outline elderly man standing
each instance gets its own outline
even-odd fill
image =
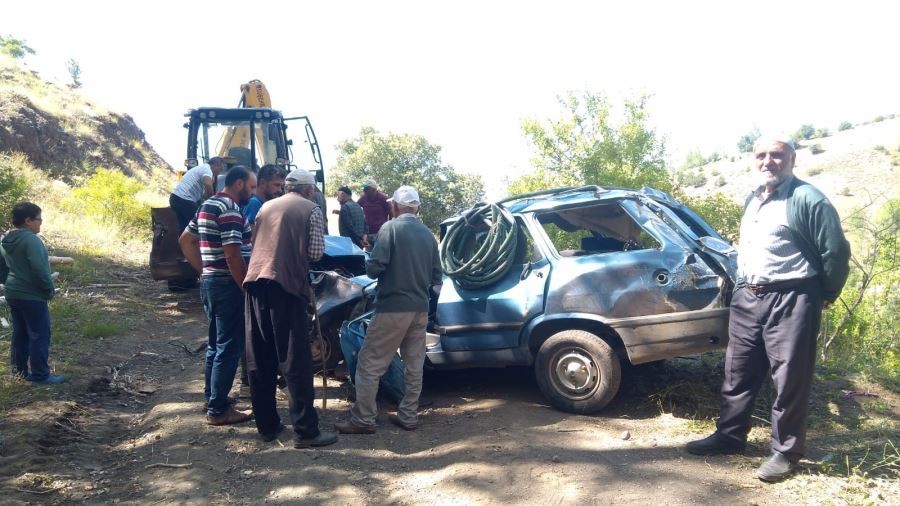
[[[205,395],[207,402],[207,422],[212,425],[223,425],[243,422],[251,419],[251,414],[235,410],[227,397],[233,384],[237,366],[244,349],[244,336],[243,325],[244,301],[241,287],[246,273],[245,258],[250,257],[251,231],[238,207],[247,203],[256,188],[256,176],[243,166],[236,166],[227,173],[224,191],[216,194],[204,202],[179,239],[180,246],[185,257],[201,275],[201,300],[209,320],[205,375]]]
[[[363,210],[352,198],[352,191],[347,186],[342,186],[336,193],[336,197],[341,206],[339,213],[339,232],[341,236],[349,237],[355,245],[360,248],[364,248],[368,245],[367,240],[367,234],[368,230]]]
[[[257,216],[253,240],[254,248],[245,280],[247,357],[252,402],[258,431],[264,441],[273,441],[284,427],[276,410],[276,374],[279,369],[286,380],[295,448],[326,446],[338,441],[335,433],[319,431],[318,416],[314,407],[314,390],[307,307],[310,303],[309,262],[319,260],[325,251],[321,210],[312,200],[316,181],[310,172],[300,169],[291,172],[285,180],[286,194],[264,204]]]
[[[214,194],[214,186],[216,179],[224,167],[224,160],[219,157],[212,157],[207,164],[202,164],[189,169],[173,190],[169,197],[170,206],[177,215],[179,226],[179,232],[183,231],[193,217],[202,202]]]
[[[687,451],[697,455],[740,454],[745,448],[755,398],[769,370],[777,393],[771,411],[771,455],[757,470],[758,479],[769,482],[781,480],[793,472],[804,453],[810,393],[814,372],[816,340],[823,309],[837,299],[848,276],[850,250],[835,209],[819,190],[794,176],[795,151],[790,141],[778,139],[762,139],[755,147],[755,163],[765,182],[747,198],[741,225],[739,251],[739,278],[730,309],[729,341],[725,359],[725,376],[721,394],[721,409],[716,431],[707,438],[687,444]]]
[[[381,227],[379,240],[366,264],[367,275],[378,279],[378,290],[374,314],[358,357],[356,376],[356,401],[350,411],[350,420],[346,423],[335,425],[339,432],[349,434],[373,434],[376,430],[377,405],[376,401],[379,379],[386,371],[398,348],[404,361],[405,371],[405,394],[399,405],[398,414],[389,416],[390,421],[405,430],[415,430],[418,422],[417,411],[422,385],[422,375],[425,357],[425,341],[430,288],[443,282],[437,243],[432,233],[417,217],[420,203],[417,191],[409,186],[402,186],[394,192],[392,205],[396,218]]]
[[[368,233],[367,237],[370,247],[374,249],[378,234],[381,228],[392,216],[392,206],[387,201],[387,196],[383,193],[379,191],[379,187],[374,179],[370,179],[362,184],[363,194],[357,201],[358,205],[363,209],[368,229]]]

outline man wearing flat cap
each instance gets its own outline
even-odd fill
[[[762,177],[762,184],[747,197],[740,230],[738,280],[730,306],[729,337],[725,360],[725,376],[721,392],[721,407],[716,431],[707,438],[689,443],[686,451],[698,455],[738,454],[745,450],[755,398],[768,373],[773,381],[776,395],[771,411],[771,456],[757,469],[757,477],[766,483],[781,480],[794,471],[805,450],[806,426],[814,370],[816,341],[823,309],[837,299],[848,276],[850,249],[842,230],[838,214],[827,198],[816,188],[792,175],[796,154],[791,140],[776,138],[760,138],[754,149],[755,165]]]
[[[377,239],[377,235],[382,227],[392,216],[392,207],[387,200],[387,196],[383,193],[379,191],[378,185],[374,179],[368,179],[362,184],[363,194],[357,201],[358,205],[363,209],[368,229],[368,234],[367,238],[371,248],[374,248]]]
[[[366,235],[368,231],[363,209],[352,199],[352,190],[346,186],[342,186],[336,193],[336,197],[341,206],[339,213],[339,235],[350,238],[354,244],[360,248],[364,248],[368,246]]]
[[[264,441],[274,441],[284,427],[276,410],[276,373],[280,370],[287,384],[290,415],[293,427],[295,448],[323,446],[337,442],[336,433],[320,431],[318,415],[313,405],[314,393],[307,307],[310,303],[309,262],[320,260],[325,250],[322,223],[322,211],[312,200],[315,184],[314,176],[308,171],[299,169],[291,172],[285,179],[285,195],[264,203],[257,216],[253,239],[254,247],[244,283],[246,294],[246,309],[245,320],[247,343],[246,349],[252,402],[258,431]]]
[[[413,187],[402,186],[394,192],[392,204],[395,219],[384,224],[366,266],[367,275],[378,280],[378,291],[375,303],[375,311],[359,354],[355,379],[356,400],[350,411],[350,421],[335,425],[339,432],[350,434],[375,434],[377,410],[376,397],[380,378],[386,371],[399,347],[404,363],[405,394],[399,405],[397,414],[389,417],[391,422],[405,430],[415,430],[418,423],[417,414],[425,355],[425,342],[430,288],[443,282],[437,243],[433,234],[417,217],[420,205],[419,195]]]

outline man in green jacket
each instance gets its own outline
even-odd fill
[[[337,431],[347,434],[375,434],[377,410],[376,397],[380,378],[386,371],[399,347],[404,363],[405,393],[398,407],[398,414],[388,417],[391,422],[405,430],[415,430],[418,422],[417,411],[422,386],[429,293],[432,286],[442,284],[442,275],[437,242],[433,234],[417,217],[420,203],[417,191],[409,186],[402,186],[394,192],[392,206],[394,219],[384,224],[379,232],[379,237],[366,264],[367,275],[378,280],[378,291],[375,304],[375,311],[359,354],[355,380],[356,398],[348,422],[336,425]]]
[[[64,376],[51,374],[48,362],[51,333],[51,323],[48,302],[54,295],[55,288],[51,275],[48,253],[42,241],[36,234],[40,232],[42,219],[40,207],[30,202],[14,204],[12,211],[12,221],[15,228],[0,239],[0,283],[5,284],[6,299],[11,311],[13,330],[10,348],[11,373],[37,384],[57,384],[65,381]]]
[[[796,155],[791,141],[778,139],[760,139],[755,148],[755,163],[765,182],[747,198],[741,224],[738,262],[739,278],[730,308],[729,339],[725,361],[725,377],[721,392],[721,409],[716,432],[707,438],[689,443],[686,451],[700,456],[739,453],[745,449],[755,398],[769,370],[775,387],[776,396],[771,411],[771,455],[757,470],[758,479],[769,482],[781,480],[793,472],[805,451],[806,425],[814,369],[816,340],[823,310],[837,299],[848,277],[850,248],[844,236],[836,210],[819,190],[792,175]]]

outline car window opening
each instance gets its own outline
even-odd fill
[[[542,214],[538,218],[548,237],[560,256],[565,257],[581,256],[646,249],[661,249],[660,243],[636,223],[628,213],[618,204],[583,207]]]

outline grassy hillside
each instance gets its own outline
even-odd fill
[[[795,174],[818,187],[827,194],[843,215],[847,215],[851,209],[868,204],[872,201],[883,202],[891,198],[900,197],[900,119],[891,119],[852,128],[827,137],[806,140],[798,151]],[[744,153],[689,170],[704,177],[705,184],[687,188],[687,192],[693,195],[701,195],[719,191],[742,202],[749,191],[759,185],[759,177],[754,168],[752,154]]]
[[[98,168],[116,169],[155,189],[163,190],[172,180],[173,170],[146,141],[144,134],[127,114],[116,113],[85,99],[78,91],[46,81],[35,72],[28,70],[21,61],[0,55],[0,153],[21,153],[33,165],[53,178],[70,184],[90,175]]]

